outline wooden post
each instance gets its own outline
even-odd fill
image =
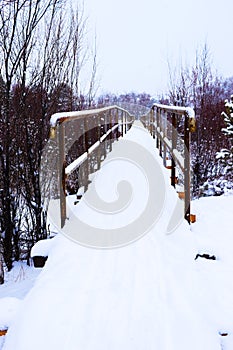
[[[175,113],[172,113],[172,150],[176,149],[177,139],[177,118]],[[175,160],[173,155],[172,154],[171,167],[171,184],[175,189],[176,181],[176,165]]]
[[[123,137],[124,132],[123,131],[123,115],[122,111],[119,111],[120,115],[121,113],[120,120],[120,125],[121,125],[120,129],[121,133],[121,137]]]
[[[124,127],[124,134],[128,133],[127,132],[126,118],[126,114],[124,111],[123,113]]]
[[[159,109],[160,108],[156,107],[156,146],[158,150],[159,148],[159,138],[158,134],[157,129],[159,126]]]
[[[119,135],[120,137],[119,132],[119,112],[117,108],[116,113],[116,121],[118,125],[118,128],[116,129],[117,131],[116,135],[117,139],[118,142],[119,138]]]
[[[106,158],[107,150],[107,141],[105,138],[103,142],[102,141],[103,147],[103,153],[104,159]],[[107,124],[106,111],[104,114],[104,134],[102,135],[105,135],[107,131],[106,132],[107,128]]]
[[[185,207],[185,211],[184,215],[186,220],[190,223],[190,138],[189,121],[189,117],[187,113],[185,114],[184,133],[184,143],[185,147],[184,152],[184,182],[185,200],[185,204],[184,202]]]
[[[101,157],[101,144],[100,140],[101,136],[101,115],[98,115],[98,139],[100,144],[99,145],[97,151],[97,167],[98,171],[100,169]]]
[[[159,141],[159,154],[162,159],[163,153],[163,149],[162,151],[163,146],[163,142],[160,134]],[[159,130],[161,133],[162,129],[162,114],[163,112],[160,108],[159,113]]]
[[[59,178],[59,184],[60,202],[60,206],[61,224],[61,228],[63,228],[65,224],[66,216],[66,201],[65,174],[65,128],[63,123],[60,123],[59,126],[58,140],[59,144],[59,160],[58,162],[59,170],[58,174]]]
[[[167,114],[168,113],[164,112],[163,119],[163,136],[166,137],[167,135]],[[165,142],[163,142],[163,164],[166,168],[166,162],[167,158],[166,160],[167,154],[167,148]]]
[[[155,116],[154,107],[151,111],[152,117],[152,136],[154,140],[155,138],[155,134],[156,136],[155,129]]]
[[[85,162],[85,174],[84,191],[86,192],[88,188],[89,171],[89,155],[88,151],[89,147],[88,132],[88,125],[87,118],[84,118],[84,122],[85,142],[85,150],[87,153],[87,158]]]
[[[150,116],[150,133],[153,138],[153,112],[152,108],[149,114]]]
[[[114,135],[112,131],[111,131],[108,137],[109,137],[110,149],[111,152],[112,150],[112,144],[114,141],[113,136],[114,138]],[[109,129],[112,129],[113,125],[112,120],[112,115],[111,110],[107,113],[109,113],[109,119],[110,121],[109,125]]]

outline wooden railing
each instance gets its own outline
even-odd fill
[[[48,197],[60,200],[60,207],[61,227],[65,226],[66,216],[66,197],[70,194],[77,194],[77,204],[82,195],[88,188],[90,181],[90,175],[100,168],[101,162],[112,149],[112,143],[125,134],[131,126],[135,117],[125,109],[117,106],[104,107],[106,108],[74,112],[60,113],[54,114],[51,118],[51,137],[45,153],[48,159],[43,162],[44,171],[46,180],[47,174],[53,173],[53,182],[45,186],[50,193]],[[195,221],[195,215],[190,213],[191,193],[190,144],[190,133],[195,131],[195,116],[194,111],[190,108],[170,106],[158,104],[154,104],[150,112],[145,114],[144,116],[140,115],[140,119],[156,140],[156,145],[163,160],[164,165],[171,171],[171,185],[175,187],[179,195],[184,201],[184,217],[189,223]],[[81,187],[82,193],[79,192]]]
[[[159,155],[163,158],[163,163],[166,168],[170,169],[171,173],[171,185],[177,189],[179,197],[184,200],[184,217],[189,222],[195,222],[196,218],[195,215],[190,213],[191,193],[191,180],[190,157],[190,133],[195,131],[196,126],[195,119],[195,113],[191,108],[162,105],[160,104],[154,104],[150,112],[150,113],[140,118],[146,128],[150,131],[151,135],[156,139],[156,145],[159,151]]]
[[[61,228],[65,225],[66,215],[66,196],[70,193],[77,193],[79,188],[83,188],[84,192],[87,190],[90,182],[90,175],[100,168],[100,163],[112,149],[112,143],[125,134],[132,125],[134,118],[129,112],[122,108],[117,106],[111,106],[99,109],[54,114],[51,118],[50,122],[51,126],[50,137],[54,143],[52,147],[54,154],[50,159],[57,159],[54,163],[58,186],[54,185],[54,189],[53,197],[60,199]],[[77,203],[81,196],[77,194]],[[72,175],[74,175],[74,179],[72,183]]]

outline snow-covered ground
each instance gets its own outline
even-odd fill
[[[163,170],[167,187],[166,205],[161,216],[155,226],[145,235],[133,243],[120,248],[106,250],[89,248],[75,243],[62,235],[58,235],[49,242],[49,257],[43,269],[26,268],[25,264],[17,264],[13,270],[7,277],[6,284],[0,287],[0,325],[9,327],[7,337],[0,337],[0,349],[9,350],[62,350],[66,349],[73,350],[156,350],[233,350],[233,344],[233,239],[232,216],[233,196],[209,197],[194,201],[191,210],[197,215],[197,221],[190,229],[185,221],[172,234],[166,235],[167,221],[175,206],[177,195],[169,184],[168,170]],[[157,162],[161,162],[154,148],[153,140],[147,132],[135,126],[127,135],[152,151]],[[196,258],[197,254],[207,254],[217,259],[211,260],[201,257]],[[85,215],[85,201],[81,201],[79,209]],[[115,170],[109,170],[108,177],[113,179]],[[108,182],[106,177],[106,190],[109,194]],[[144,187],[138,182],[138,191]],[[137,178],[135,173],[128,174]],[[101,169],[99,175],[101,181]]]
[[[20,305],[28,292],[32,287],[41,270],[30,267],[24,262],[15,262],[13,268],[9,273],[5,272],[5,283],[0,286],[0,330],[6,329],[10,326],[13,319]],[[0,350],[4,340],[4,337],[0,337]]]

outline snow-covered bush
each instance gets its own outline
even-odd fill
[[[202,196],[206,197],[207,196],[218,196],[224,194],[233,194],[233,182],[230,181],[225,179],[216,179],[212,181],[210,180],[206,181],[201,187],[200,185],[200,191],[199,195]]]

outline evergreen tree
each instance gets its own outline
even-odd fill
[[[225,148],[221,150],[222,151],[217,153],[217,157],[220,161],[221,165],[223,165],[225,174],[229,174],[232,175],[233,171],[233,96],[232,94],[230,101],[226,100],[225,103],[226,112],[223,112],[222,115],[224,118],[224,122],[225,120],[226,127],[222,129],[223,133],[228,137],[229,141],[229,149]]]

